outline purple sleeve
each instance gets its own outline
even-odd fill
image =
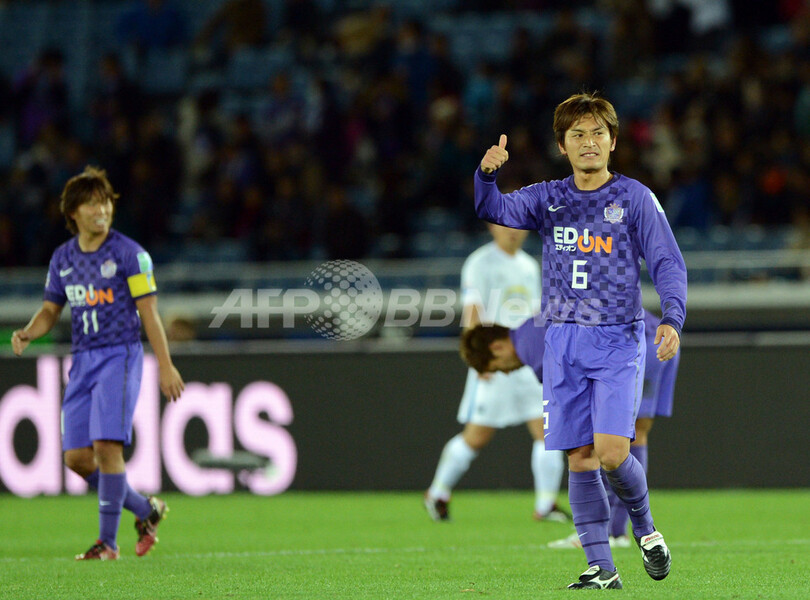
[[[53,256],[50,262],[43,295],[43,300],[52,302],[61,306],[65,305],[67,298],[57,264],[56,256]]]
[[[524,365],[530,366],[535,373],[538,381],[543,382],[543,364],[546,326],[541,314],[537,314],[516,328],[510,330],[510,337],[514,345],[517,356]]]
[[[662,317],[660,323],[672,326],[680,333],[686,317],[687,279],[685,263],[664,212],[653,193],[645,188],[639,204],[636,226],[638,235],[640,255],[645,259],[654,285],[661,299]]]
[[[546,195],[544,185],[540,183],[525,187],[508,194],[502,194],[497,187],[496,174],[487,174],[482,171],[479,165],[474,177],[475,206],[478,217],[486,221],[517,229],[530,230],[540,230],[542,221],[542,211],[540,205],[541,198]]]

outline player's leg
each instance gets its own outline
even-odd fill
[[[569,324],[554,324],[549,327],[546,333],[543,363],[543,390],[546,409],[545,436],[546,448],[565,450],[568,455],[569,476],[568,480],[569,502],[578,537],[581,541],[590,568],[568,588],[621,588],[621,582],[616,571],[608,541],[609,506],[605,489],[600,476],[599,463],[593,448],[593,425],[591,414],[592,383],[580,367],[578,357],[583,335],[585,328]]]
[[[556,507],[564,466],[563,451],[546,449],[545,445],[543,387],[531,367],[525,366],[505,376],[502,390],[497,401],[499,407],[497,411],[500,416],[498,424],[503,427],[525,423],[533,440],[531,463],[535,489],[534,518],[539,521],[546,520],[561,522],[570,521],[570,516]]]
[[[646,347],[643,321],[633,325],[591,328],[592,345],[595,349],[589,359],[590,372],[594,379],[593,390],[593,404],[594,451],[605,473],[610,486],[629,511],[635,536],[647,536],[654,530],[649,504],[647,484],[644,469],[630,453],[630,442],[635,436],[635,423],[643,392]],[[611,348],[611,361],[600,348]]]
[[[594,339],[595,347],[611,347],[617,355],[610,364],[595,354],[592,372],[595,379],[593,389],[594,450],[604,471],[610,487],[628,509],[635,537],[644,537],[655,531],[650,510],[647,483],[643,467],[630,452],[630,443],[635,434],[636,411],[642,397],[645,347],[643,323],[639,323],[638,329],[629,330],[619,327],[606,327],[593,334],[606,339]]]
[[[635,422],[640,401],[642,397],[646,347],[643,321],[629,325],[594,327],[588,332],[593,350],[585,359],[589,374],[594,378],[592,407],[593,413],[594,449],[610,486],[628,510],[635,538],[642,551],[645,569],[653,579],[663,579],[669,572],[671,557],[662,535],[655,529],[649,503],[648,487],[644,468],[630,452],[630,442],[635,436]]]
[[[609,489],[608,493],[611,506],[611,513],[610,532],[612,546],[625,547],[630,544],[627,534],[627,527],[629,520],[628,511],[618,496]],[[636,439],[630,444],[630,452],[641,465],[645,473],[647,472],[647,439],[653,423],[653,419],[644,417],[636,419]]]
[[[92,490],[98,491],[100,473],[92,447],[69,449],[64,454],[65,465],[84,479]],[[150,499],[140,494],[127,483],[127,487],[123,507],[131,512],[140,520],[147,518],[154,509]]]
[[[467,471],[481,449],[485,447],[493,437],[496,430],[494,428],[467,422],[463,431],[450,439],[444,447],[440,457],[432,483],[425,496],[425,505],[431,517],[435,520],[449,520],[449,511],[448,506],[452,492],[461,478]]]
[[[96,464],[92,446],[68,449],[64,453],[64,464],[71,470],[87,481],[92,490],[96,490],[98,486],[98,469]]]
[[[98,495],[99,503],[99,539],[112,549],[117,549],[117,534],[127,486],[122,442],[115,440],[95,440],[93,446],[96,461],[99,465]]]
[[[535,488],[535,510],[534,515],[536,520],[548,520],[558,522],[565,522],[570,520],[569,516],[557,507],[557,503],[564,466],[563,452],[556,450],[546,450],[544,439],[544,423],[543,418],[528,420],[527,426],[534,441],[532,451],[531,462]]]
[[[572,583],[568,587],[572,589],[599,588],[621,588],[622,584],[615,566],[608,540],[608,527],[610,510],[606,492],[601,479],[598,459],[595,454],[593,444],[568,451],[569,469],[569,501],[572,511],[577,535],[590,567],[582,574],[577,582]]]
[[[629,438],[607,434],[595,434],[595,447],[605,471],[606,477],[613,491],[623,503],[628,511],[635,539],[642,552],[646,571],[653,579],[660,580],[668,575],[671,563],[671,556],[662,534],[655,529],[649,503],[648,489],[645,472],[641,464],[629,451]],[[616,467],[623,454],[624,460]]]
[[[143,357],[142,347],[139,343],[111,347],[104,350],[96,376],[90,423],[90,436],[93,440],[95,460],[99,467],[98,480],[101,540],[114,549],[122,507],[127,506],[135,515],[139,537],[135,553],[142,556],[157,540],[155,533],[157,523],[166,511],[165,504],[151,498],[147,498],[133,490],[127,481],[123,456],[123,447],[131,442],[132,432],[132,421],[139,392]],[[143,524],[150,521],[157,511],[158,515],[148,537],[147,547],[143,549]]]
[[[431,484],[424,496],[424,505],[433,520],[449,520],[449,502],[452,491],[478,455],[479,450],[488,444],[494,434],[494,427],[487,424],[487,415],[492,409],[491,405],[498,383],[506,376],[497,373],[487,379],[481,378],[475,370],[469,368],[464,390],[457,415],[458,421],[464,425],[464,430],[449,440],[444,446]]]
[[[93,390],[99,367],[99,357],[92,351],[78,353],[74,355],[69,378],[62,404],[63,437],[62,441],[66,466],[87,480],[92,489],[97,489],[99,485],[99,478],[90,430],[94,407]],[[77,560],[99,559],[104,560],[115,560],[119,555],[113,539],[112,547],[100,539],[89,550],[76,556]]]

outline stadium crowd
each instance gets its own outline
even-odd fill
[[[110,41],[84,50],[90,57],[83,79],[74,73],[76,50],[45,34],[33,62],[0,72],[0,266],[42,265],[67,234],[58,207],[58,192],[87,162],[104,167],[121,195],[115,226],[153,250],[156,261],[189,258],[192,247],[228,247],[232,258],[261,261],[318,258],[408,257],[426,214],[445,214],[444,226],[470,234],[481,230],[472,208],[472,174],[482,151],[507,132],[514,157],[501,177],[501,189],[568,174],[548,127],[551,111],[560,100],[581,89],[601,90],[620,111],[621,132],[611,168],[650,184],[664,204],[673,227],[704,232],[715,226],[792,226],[810,240],[810,7],[803,0],[751,3],[744,0],[454,1],[396,3],[240,0],[197,3],[212,8],[200,20],[187,1],[139,0],[133,3],[90,3],[115,7],[109,20],[93,18],[90,27],[110,31]],[[0,35],[15,35],[11,21],[0,19]],[[12,1],[0,3],[0,12],[24,9]]]

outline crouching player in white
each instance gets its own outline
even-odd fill
[[[492,439],[497,429],[525,423],[534,441],[531,458],[536,493],[534,519],[564,522],[571,518],[556,505],[564,466],[562,451],[546,451],[544,441],[542,387],[531,368],[527,367],[508,373],[491,373],[481,376],[473,369],[469,370],[457,418],[464,426],[463,431],[448,441],[442,452],[433,481],[424,498],[424,504],[430,516],[436,521],[449,520],[449,504],[452,491],[478,454]],[[538,311],[540,302],[540,269],[537,262],[521,248],[529,232],[489,224],[493,241],[476,250],[466,260],[461,273],[463,313],[462,324],[468,329],[482,322],[515,327]]]

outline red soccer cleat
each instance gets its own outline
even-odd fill
[[[135,519],[135,528],[138,534],[135,550],[137,557],[145,556],[158,541],[157,530],[159,524],[165,517],[169,509],[165,502],[155,497],[150,496],[149,500],[153,510],[145,520]]]

